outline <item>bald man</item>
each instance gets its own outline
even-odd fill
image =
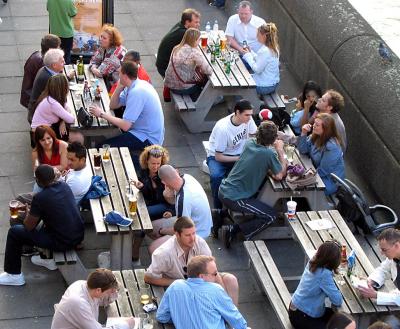
[[[158,174],[165,187],[164,195],[168,202],[175,203],[176,216],[168,218],[159,219],[152,222],[154,230],[153,237],[157,239],[153,244],[154,249],[163,242],[170,236],[174,234],[173,226],[177,218],[184,216],[191,218],[195,223],[197,235],[205,239],[210,235],[212,223],[211,211],[205,191],[198,181],[192,175],[186,174],[180,175],[175,168],[170,165],[164,165],[159,168]]]

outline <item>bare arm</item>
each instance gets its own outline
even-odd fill
[[[66,142],[62,141],[60,141],[60,146],[59,144],[60,150],[60,165],[54,166],[61,172],[67,169],[68,165],[67,152],[67,148],[68,144]]]
[[[133,127],[133,123],[129,121],[110,115],[109,113],[103,112],[101,108],[97,106],[91,106],[90,109],[90,113],[95,116],[98,117],[104,118],[106,120],[110,123],[126,132],[127,131],[128,131]],[[115,94],[116,93],[114,93],[113,98]]]
[[[274,146],[278,154],[279,161],[282,167],[282,170],[278,173],[271,176],[276,180],[282,180],[286,175],[287,165],[287,161],[285,158],[285,154],[283,148],[283,142],[280,140],[276,140],[274,144]]]
[[[229,45],[230,45],[230,47],[237,50],[242,54],[244,53],[244,50],[242,46],[237,42],[235,38],[231,36],[227,36],[227,40]]]
[[[35,151],[32,151],[32,165],[33,173],[34,173],[36,169],[39,164],[38,160],[38,156],[37,151],[33,150]]]
[[[144,277],[144,281],[149,284],[166,287],[167,286],[171,285],[175,280],[176,279],[173,279],[165,277],[159,278],[155,278],[150,275],[146,273],[145,273]]]
[[[239,160],[239,156],[229,156],[222,154],[224,153],[215,152],[215,160],[221,162],[237,162],[235,161]]]
[[[112,96],[111,95],[110,104],[110,109],[112,109],[113,110],[122,106],[123,105],[119,103],[119,97],[124,88],[124,86],[118,80],[118,84]]]

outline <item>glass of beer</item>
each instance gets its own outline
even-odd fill
[[[225,51],[227,42],[227,40],[225,36],[221,38],[220,41],[220,46],[221,52]]]
[[[96,153],[95,155],[94,153],[94,168],[95,170],[99,170],[101,166],[101,161],[102,157],[101,157],[100,153]]]
[[[14,219],[18,218],[18,212],[20,204],[17,200],[11,200],[9,203],[10,217]]]
[[[132,216],[136,215],[137,209],[137,198],[135,194],[130,194],[128,198],[129,204],[129,214]]]
[[[287,156],[287,158],[288,162],[292,163],[294,159],[295,147],[293,145],[285,144],[284,146],[284,150]]]
[[[202,33],[201,34],[201,47],[204,49],[206,49],[208,45],[208,34],[204,32]]]
[[[105,144],[102,146],[103,150],[103,154],[102,158],[104,162],[108,162],[110,159],[110,146],[109,144]]]

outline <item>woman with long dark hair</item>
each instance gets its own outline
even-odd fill
[[[330,114],[324,113],[319,113],[315,118],[313,126],[310,124],[305,124],[302,128],[302,132],[297,142],[299,152],[303,154],[308,154],[311,159],[313,164],[325,185],[325,195],[331,195],[337,191],[337,186],[329,174],[333,173],[344,180],[345,174],[343,154],[341,146],[341,140],[337,132],[334,119]],[[312,129],[312,134],[307,136],[311,131]]]
[[[58,74],[49,78],[45,88],[37,100],[31,125],[32,132],[34,132],[37,127],[41,125],[51,126],[59,139],[68,140],[68,132],[69,128],[67,124],[71,124],[75,121],[75,117],[70,112],[70,110],[67,104],[67,97],[69,90],[68,82],[64,74]]]
[[[289,308],[289,319],[295,329],[325,329],[326,325],[333,313],[333,309],[325,307],[325,299],[327,296],[334,306],[338,307],[343,303],[343,298],[334,281],[333,274],[337,272],[341,258],[341,246],[336,240],[326,241],[320,245],[316,253],[308,263],[303,273],[299,284],[293,296]]]

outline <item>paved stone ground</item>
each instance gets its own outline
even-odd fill
[[[0,4],[0,16],[3,21],[0,25],[0,115],[0,149],[3,150],[0,157],[0,215],[3,220],[0,223],[0,271],[3,271],[4,249],[8,227],[8,200],[19,193],[31,190],[33,181],[31,168],[28,126],[26,119],[26,110],[19,105],[19,95],[24,63],[33,50],[39,49],[41,37],[48,31],[48,19],[45,0],[10,0],[7,5]],[[155,55],[160,40],[167,30],[178,21],[182,10],[188,7],[194,7],[202,13],[202,27],[208,21],[218,20],[220,27],[224,27],[228,16],[222,11],[208,7],[206,0],[115,0],[115,24],[123,34],[126,48],[140,50],[143,65],[147,69],[158,92],[162,96],[162,81],[155,68]],[[0,329],[50,328],[53,312],[53,306],[61,297],[66,287],[62,277],[58,271],[51,272],[33,265],[29,259],[23,259],[23,269],[27,284],[23,287],[0,287]],[[261,292],[253,275],[249,268],[248,258],[242,245],[237,243],[228,251],[224,249],[219,241],[210,238],[209,242],[221,271],[228,271],[237,275],[240,285],[240,309],[253,329],[264,328],[278,328],[277,320],[268,302]],[[210,190],[207,176],[200,171],[199,167],[205,156],[200,142],[208,138],[208,134],[189,134],[170,104],[164,104],[165,122],[166,127],[165,146],[169,149],[172,162],[182,171],[193,175],[202,183],[208,194]],[[267,242],[275,254],[286,255],[277,260],[283,275],[299,275],[302,270],[302,258],[299,246],[292,240]],[[87,268],[96,268],[96,254],[107,249],[109,241],[97,238],[93,226],[88,226],[85,241],[85,248],[80,255]],[[282,64],[280,92],[294,97],[300,87]],[[211,114],[221,118],[226,112],[226,105],[223,104]],[[149,257],[145,248],[142,249],[143,266],[149,265]]]

